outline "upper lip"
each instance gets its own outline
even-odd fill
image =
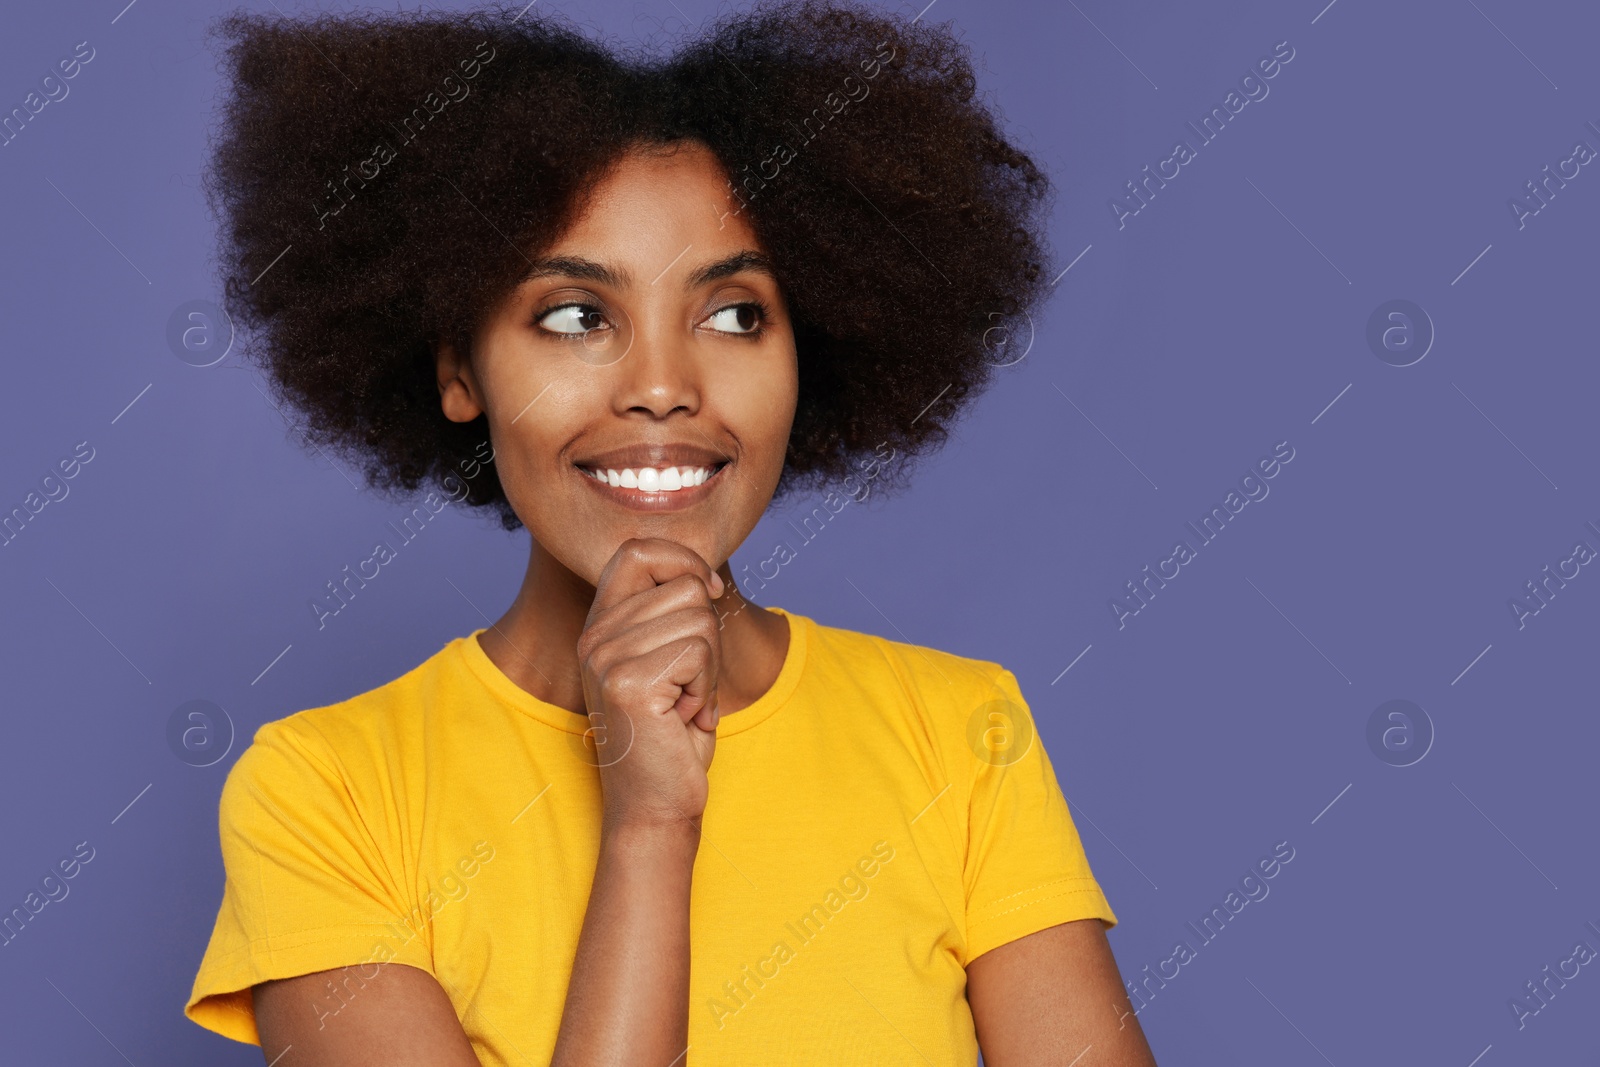
[[[575,465],[591,469],[612,470],[648,468],[662,469],[668,467],[698,467],[713,468],[729,462],[728,456],[701,444],[683,443],[639,443],[583,456],[575,461]]]

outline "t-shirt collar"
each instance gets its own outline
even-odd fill
[[[452,641],[456,652],[480,681],[504,704],[564,732],[582,734],[590,727],[586,716],[544,701],[518,686],[489,657],[477,638],[489,628],[483,627]],[[718,739],[738,734],[759,725],[787,703],[795,689],[803,672],[813,624],[811,618],[768,605],[764,610],[782,615],[789,620],[789,643],[781,669],[773,683],[755,702],[723,718],[717,728]]]

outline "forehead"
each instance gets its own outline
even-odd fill
[[[648,282],[672,265],[679,267],[743,248],[760,248],[753,229],[731,187],[727,171],[710,149],[697,142],[684,140],[667,149],[635,149],[621,156],[587,192],[577,215],[551,248],[550,254],[581,253],[630,267]]]

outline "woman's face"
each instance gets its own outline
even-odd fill
[[[762,516],[780,477],[799,389],[794,335],[778,285],[714,155],[699,142],[680,142],[677,152],[631,152],[601,181],[561,237],[531,264],[529,274],[476,331],[470,363],[444,345],[437,360],[444,413],[462,423],[487,412],[496,467],[511,506],[541,547],[592,586],[622,540],[650,536],[672,539],[699,553],[714,570],[726,562]]]

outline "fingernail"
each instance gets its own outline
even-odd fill
[[[726,586],[720,575],[713,571],[713,577],[715,581],[715,589],[714,596],[720,598],[726,590]]]

